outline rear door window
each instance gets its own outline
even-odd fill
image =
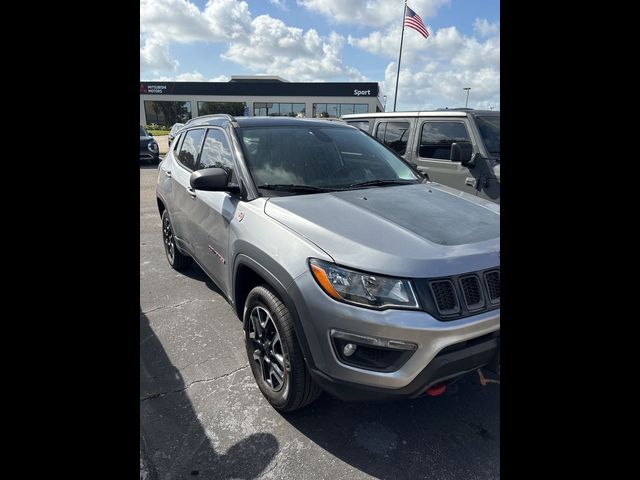
[[[455,142],[465,141],[470,142],[470,138],[465,124],[460,121],[430,121],[422,123],[419,151],[419,156],[423,158],[429,158],[445,160],[450,160],[451,144]]]
[[[178,155],[178,161],[188,169],[192,171],[196,170],[196,164],[203,142],[205,134],[205,129],[198,129],[187,131]]]
[[[410,123],[408,122],[382,122],[377,125],[376,137],[399,155],[403,156],[406,152]]]

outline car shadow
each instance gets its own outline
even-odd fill
[[[500,465],[499,385],[481,386],[476,374],[469,374],[450,386],[446,393],[438,397],[425,397],[412,400],[372,403],[349,403],[341,401],[325,393],[315,402],[304,409],[282,415],[288,422],[304,435],[331,454],[363,472],[380,479],[419,478],[457,479],[462,478],[500,478]]]
[[[194,262],[189,268],[181,271],[183,275],[192,279],[203,282],[210,290],[214,292],[220,296],[224,299],[226,299],[225,295],[222,292],[217,286],[203,270]]]
[[[179,371],[172,363],[150,325],[146,315],[140,312],[140,448],[141,478],[156,480],[162,478],[249,479],[258,477],[270,463],[278,452],[280,446],[274,435],[267,433],[257,433],[250,435],[231,446],[224,454],[216,452],[205,429],[199,420],[186,391],[187,387]]]

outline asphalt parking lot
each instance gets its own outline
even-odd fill
[[[481,386],[476,375],[468,375],[453,385],[442,396],[390,403],[345,403],[325,394],[305,409],[287,414],[278,413],[265,400],[253,380],[244,349],[241,323],[215,286],[196,265],[182,274],[172,270],[165,258],[161,235],[161,224],[155,198],[157,166],[140,166],[140,401],[141,477],[152,479],[365,479],[495,479],[500,477],[500,385]]]

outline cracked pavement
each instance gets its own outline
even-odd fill
[[[500,385],[481,386],[477,375],[469,375],[450,387],[443,396],[390,403],[345,403],[324,394],[306,409],[286,414],[276,412],[262,396],[253,379],[245,353],[241,323],[215,286],[196,265],[183,273],[172,271],[164,256],[158,212],[154,193],[157,167],[141,166],[140,171],[140,389],[141,479],[321,479],[415,478],[442,479],[492,479],[500,477],[499,459],[500,435],[499,405]]]

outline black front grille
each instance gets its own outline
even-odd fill
[[[484,307],[484,300],[480,284],[478,277],[474,275],[460,277],[460,284],[466,306],[470,310],[475,310]]]
[[[422,309],[441,321],[450,321],[481,313],[490,310],[500,308],[500,270],[498,266],[490,269],[471,272],[447,277],[414,279],[414,284]]]
[[[493,303],[500,303],[500,270],[493,270],[484,274],[484,277],[486,285],[490,300]]]
[[[444,315],[457,314],[460,309],[454,287],[453,283],[449,280],[441,280],[430,282],[430,287],[434,297],[436,305],[440,313]]]

